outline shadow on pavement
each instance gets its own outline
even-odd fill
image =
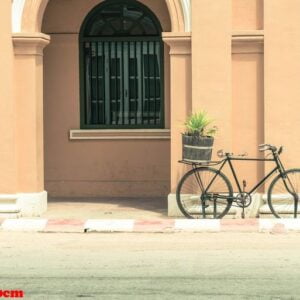
[[[102,219],[127,218],[140,219],[167,218],[167,197],[163,198],[159,197],[151,198],[103,198],[99,197],[95,198],[48,198],[48,209],[46,213],[41,216],[44,217],[54,219],[58,218],[71,219],[92,219],[97,218]]]

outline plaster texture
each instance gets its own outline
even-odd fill
[[[47,190],[50,195],[61,196],[157,196],[167,198],[168,193],[174,193],[179,179],[187,168],[177,163],[181,156],[180,136],[185,118],[192,111],[205,110],[215,119],[220,131],[216,137],[215,150],[222,148],[228,151],[238,153],[246,151],[252,156],[257,156],[257,144],[265,142],[285,146],[283,159],[288,167],[297,167],[300,163],[298,152],[300,144],[297,134],[300,125],[298,115],[299,108],[300,48],[300,20],[299,16],[300,4],[299,0],[221,0],[217,1],[203,0],[190,1],[186,0],[142,0],[157,16],[163,27],[162,37],[165,47],[165,129],[170,129],[170,138],[137,140],[109,140],[69,140],[70,130],[79,128],[78,32],[83,19],[91,8],[102,1],[98,0],[81,1],[77,0],[1,0],[0,5],[0,33],[1,47],[0,68],[5,71],[0,74],[0,132],[2,141],[0,151],[0,164],[1,170],[0,195],[30,194],[35,195]],[[270,168],[268,164],[262,165],[254,164],[249,166],[238,165],[240,176],[246,179],[249,185],[258,179]]]

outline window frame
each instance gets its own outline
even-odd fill
[[[164,45],[161,34],[162,30],[161,26],[157,18],[149,8],[139,2],[132,0],[109,0],[98,5],[88,13],[81,27],[79,37],[79,51],[80,93],[80,129],[116,129],[120,130],[125,129],[165,129],[165,95],[164,86],[165,88],[164,79]],[[118,42],[128,42],[132,41],[137,42],[141,42],[154,41],[159,43],[160,51],[159,63],[160,73],[160,124],[87,124],[86,115],[86,85],[85,70],[86,72],[85,63],[85,51],[84,53],[85,42],[105,42],[103,41]],[[113,36],[109,37],[105,36],[95,37],[85,37],[84,34],[86,28],[85,27],[93,16],[108,3],[121,4],[134,4],[139,6],[144,10],[152,17],[153,21],[157,22],[160,29],[160,35],[156,36]],[[146,122],[142,118],[142,123]],[[144,98],[140,101],[143,102]]]

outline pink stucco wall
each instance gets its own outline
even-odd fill
[[[42,31],[51,35],[51,43],[44,51],[44,102],[45,182],[45,188],[51,196],[106,196],[123,197],[166,196],[170,190],[170,140],[165,140],[69,140],[69,129],[79,129],[80,125],[79,113],[79,70],[78,33],[82,22],[87,13],[100,1],[90,0],[81,1],[51,0],[46,8]],[[165,3],[159,0],[143,1],[158,16],[165,31],[170,31],[170,21]],[[169,93],[169,59],[168,52],[166,48],[165,63],[165,76],[166,127],[169,128]]]

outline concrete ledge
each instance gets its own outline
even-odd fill
[[[39,193],[28,193],[6,194],[0,194],[0,214],[1,218],[6,217],[14,218],[19,217],[38,217],[47,210],[47,193],[48,192],[44,191]]]
[[[183,215],[180,210],[177,204],[176,195],[177,194],[169,194],[168,197],[168,216],[171,217],[183,217]]]
[[[0,194],[0,213],[2,217],[10,216],[11,218],[16,217],[38,217],[47,210],[47,193],[48,192],[44,191],[39,193],[28,193],[6,194]],[[5,213],[5,216],[2,214]]]
[[[272,196],[272,198],[273,206],[276,212],[282,214],[288,219],[293,218],[294,211],[293,200],[293,196],[289,194],[285,193],[283,194],[277,194]],[[262,201],[263,205],[259,208],[259,217],[264,218],[274,217],[269,207],[268,202],[268,196],[269,195],[265,194],[262,197]]]
[[[46,212],[47,208],[47,193],[48,192],[45,191],[38,193],[21,193],[17,194],[17,199],[16,204],[20,207],[21,211],[21,216],[24,217],[36,217],[41,216],[42,213]]]
[[[251,204],[249,207],[245,208],[245,214],[246,218],[254,218],[258,217],[259,210],[263,203],[262,196],[262,195],[257,193],[253,195]],[[171,217],[183,217],[183,215],[180,210],[177,204],[176,195],[177,194],[169,194],[168,197],[168,216]],[[242,209],[238,207],[234,207],[232,206],[225,218],[241,218],[241,215]]]

